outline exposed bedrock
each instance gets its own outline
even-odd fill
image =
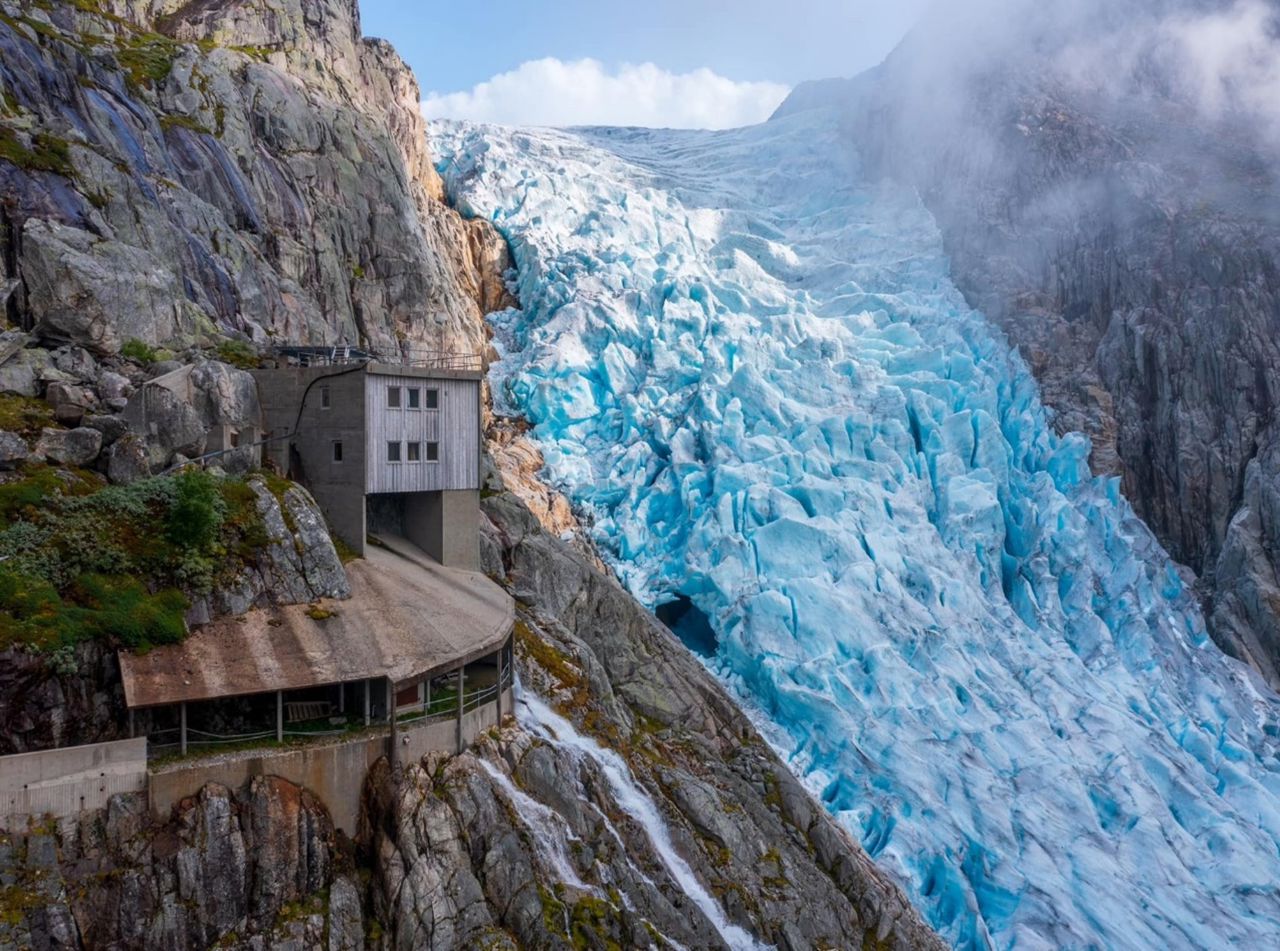
[[[130,340],[178,346],[233,332],[254,339],[484,350],[481,310],[503,303],[501,282],[477,274],[477,262],[498,255],[487,223],[466,223],[445,205],[429,154],[413,76],[385,41],[362,38],[353,0],[311,4],[291,1],[267,6],[233,3],[112,3],[116,18],[93,11],[93,4],[0,4],[0,130],[14,159],[0,162],[0,279],[9,319],[49,341],[72,341],[99,353],[113,353]]]

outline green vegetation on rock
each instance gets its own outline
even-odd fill
[[[30,137],[30,144],[26,144],[18,132],[8,126],[0,125],[0,158],[28,171],[46,171],[69,177],[73,174],[68,141],[40,131]]]
[[[183,618],[188,605],[187,594],[205,594],[253,558],[268,540],[252,491],[241,479],[220,479],[200,470],[190,470],[175,477],[155,477],[124,486],[106,486],[98,475],[29,464],[0,488],[0,516],[8,526],[0,534],[0,643],[23,643],[49,651],[92,638],[139,649],[180,640],[185,632]]]
[[[121,356],[145,364],[156,362],[158,358],[158,352],[156,348],[140,340],[133,338],[124,343],[120,351]]]

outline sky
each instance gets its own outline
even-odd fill
[[[474,0],[470,3],[407,3],[402,0],[360,0],[363,31],[390,40],[417,74],[428,116],[531,125],[616,124],[723,128],[764,120],[798,81],[853,74],[880,62],[931,0],[711,0]]]

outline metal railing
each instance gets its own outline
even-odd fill
[[[426,369],[466,371],[481,371],[482,359],[479,354],[456,351],[437,350],[408,346],[393,348],[376,348],[372,347],[280,345],[273,348],[273,356],[289,365],[304,367],[345,365],[368,361]]]

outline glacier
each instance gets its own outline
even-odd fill
[[[490,218],[512,244],[521,308],[492,316],[498,353],[491,380],[498,408],[527,416],[551,481],[571,498],[620,579],[649,608],[686,597],[707,617],[717,643],[707,662],[811,789],[900,883],[934,926],[957,948],[1195,948],[1280,946],[1280,700],[1208,639],[1188,573],[1175,565],[1121,495],[1117,480],[1091,477],[1085,437],[1057,435],[1025,363],[952,285],[937,228],[914,194],[891,183],[867,181],[837,117],[817,109],[741,130],[706,132],[617,129],[541,130],[434,122],[430,132],[449,195],[465,213]]]

